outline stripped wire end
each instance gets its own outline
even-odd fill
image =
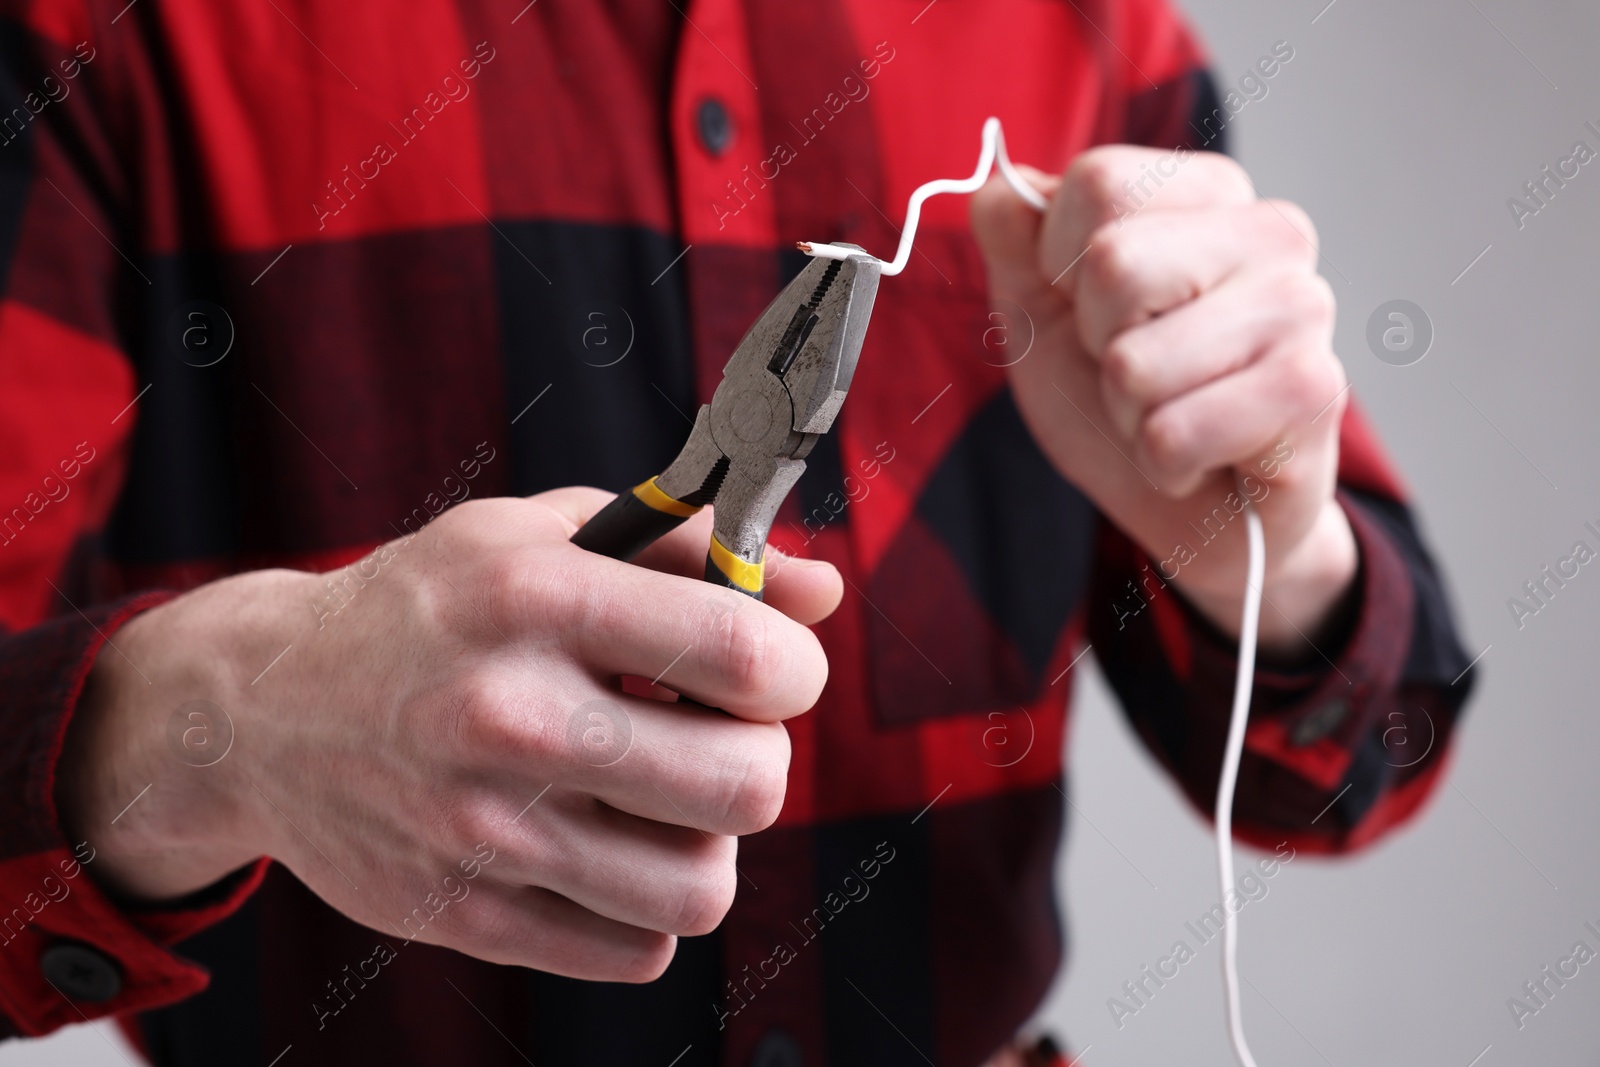
[[[868,258],[876,258],[856,247],[828,243],[800,241],[796,243],[796,247],[805,254],[814,258],[837,260],[845,260],[852,256],[860,256]]]

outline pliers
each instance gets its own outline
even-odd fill
[[[687,443],[666,470],[619,495],[570,538],[579,547],[613,558],[627,561],[708,504],[715,504],[715,520],[704,572],[705,580],[761,599],[766,541],[780,505],[806,468],[805,459],[834,422],[850,386],[875,301],[882,263],[864,252],[841,258],[814,258],[765,309],[736,348],[710,403],[701,406]]]

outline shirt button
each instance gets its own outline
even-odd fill
[[[115,964],[98,951],[83,945],[62,943],[54,945],[44,951],[40,958],[40,969],[44,978],[70,999],[93,1003],[105,1002],[115,998],[121,990],[122,979]]]
[[[801,1051],[796,1041],[787,1032],[775,1029],[767,1032],[759,1041],[750,1061],[751,1067],[803,1067],[804,1061]]]
[[[727,149],[733,137],[732,121],[724,105],[718,99],[709,97],[702,100],[697,109],[696,120],[699,137],[705,150],[714,157],[720,157]]]

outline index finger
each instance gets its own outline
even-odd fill
[[[1180,148],[1166,151],[1127,145],[1106,145],[1082,153],[1071,163],[1049,208],[1041,230],[1039,270],[1048,278],[1058,277],[1088,249],[1093,231],[1106,224],[1145,211],[1170,211],[1245,205],[1256,199],[1254,189],[1241,166],[1218,153]]]
[[[827,662],[819,641],[810,630],[770,606],[745,595],[706,582],[584,553],[583,566],[572,566],[569,594],[576,607],[569,637],[584,665],[604,676],[630,675],[649,679],[700,702],[752,721],[776,721],[808,711],[818,698],[827,676]]]
[[[766,556],[763,598],[766,603],[803,625],[812,625],[828,617],[841,601],[843,582],[836,569],[825,561],[787,555],[769,545]],[[706,507],[643,550],[631,563],[661,572],[693,578],[703,578],[707,548],[711,539],[714,508]],[[613,494],[589,487],[569,487],[545,493],[533,498],[547,505],[571,526],[569,536],[612,500]]]

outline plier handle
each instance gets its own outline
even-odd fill
[[[711,402],[701,406],[687,443],[666,470],[616,497],[572,536],[573,544],[615,559],[628,560],[706,506],[715,504],[715,521],[705,566],[705,580],[761,598],[766,543],[779,506],[804,471],[806,456],[831,427],[848,391],[873,309],[882,263],[864,252],[836,259],[813,258],[758,317],[731,356]]]

